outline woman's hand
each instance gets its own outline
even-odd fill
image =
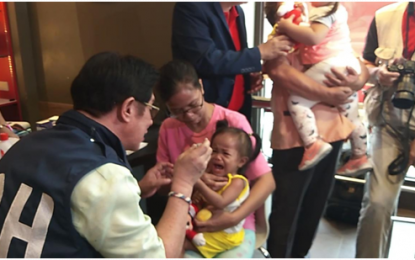
[[[223,177],[217,176],[213,174],[207,173],[206,172],[201,176],[201,180],[210,188],[215,191],[217,191],[224,187],[228,182],[228,178],[227,177]]]
[[[211,210],[212,214],[212,216],[209,220],[205,221],[199,221],[196,219],[194,220],[196,229],[199,232],[211,232],[222,231],[227,228],[235,226],[238,222],[237,220],[236,222],[233,213],[226,212],[222,210]]]

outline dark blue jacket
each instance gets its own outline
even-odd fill
[[[202,78],[206,101],[216,103],[227,108],[233,91],[235,75],[240,74],[244,74],[246,91],[250,90],[250,82],[249,73],[262,71],[260,53],[258,48],[247,48],[247,40],[245,24],[245,17],[241,6],[235,6],[239,15],[237,19],[237,23],[239,31],[241,44],[241,51],[236,51],[221,5],[217,2],[180,2],[175,5],[173,16],[172,39],[172,46],[173,58],[186,60],[192,63],[195,67],[200,77]],[[247,94],[245,101],[250,102],[250,95]]]
[[[36,245],[35,249],[39,252],[26,256],[57,258],[66,257],[77,258],[86,257],[91,258],[100,256],[85,239],[81,237],[73,225],[70,207],[70,200],[73,189],[78,182],[84,175],[106,163],[115,163],[131,169],[127,161],[124,149],[118,138],[105,127],[75,111],[68,111],[61,116],[54,128],[37,132],[25,137],[9,150],[0,161],[0,176],[0,231],[3,236],[7,234],[13,238],[0,241],[0,249],[3,243],[11,242],[7,249],[7,257],[23,257],[30,252],[28,244]],[[38,225],[33,229],[37,235],[28,240],[19,238],[16,226],[26,225],[31,228],[35,226],[36,218],[45,222],[46,226]],[[5,224],[6,215],[7,216],[21,222],[17,224]],[[21,218],[12,215],[11,205],[17,208],[20,202],[24,209],[14,209]],[[1,184],[2,177],[6,177],[3,188]],[[1,199],[1,191],[4,187],[4,194]],[[50,221],[46,216],[51,213]],[[42,238],[42,233],[47,235]]]

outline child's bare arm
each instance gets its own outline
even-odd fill
[[[207,202],[207,203],[219,209],[223,209],[237,198],[242,191],[245,186],[245,181],[241,179],[233,179],[231,183],[221,195],[209,188],[206,184],[199,180],[194,187],[201,192]]]
[[[301,26],[297,25],[292,22],[292,17],[286,19],[281,19],[278,25],[278,32],[283,33],[287,35],[295,41],[299,42],[306,45],[315,45],[321,43],[324,39],[329,31],[329,28],[325,25],[321,23],[317,22],[313,22],[310,26]]]

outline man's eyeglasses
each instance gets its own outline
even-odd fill
[[[204,101],[202,97],[202,101],[201,104],[197,105],[189,106],[188,109],[178,110],[170,110],[171,115],[170,116],[174,118],[178,118],[182,117],[186,114],[190,112],[193,114],[195,114],[200,111],[204,104]]]
[[[152,118],[154,119],[158,112],[159,112],[160,108],[151,104],[146,102],[138,101],[139,102],[143,104],[147,107],[149,108],[150,112]]]

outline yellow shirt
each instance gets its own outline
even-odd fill
[[[249,183],[247,179],[243,176],[238,174],[234,175],[230,173],[229,172],[227,176],[228,178],[228,183],[221,189],[216,193],[221,194],[229,187],[233,179],[240,179],[244,180],[245,184],[245,186],[241,193],[239,195],[236,200],[231,203],[224,208],[224,211],[231,212],[235,211],[247,198],[249,195]],[[238,232],[243,229],[242,228],[245,221],[245,219],[233,227],[223,230],[227,233],[234,233]]]
[[[215,232],[203,233],[206,243],[202,246],[196,246],[200,253],[206,258],[212,258],[218,254],[225,251],[230,249],[239,245],[243,242],[245,233],[243,228],[244,220],[232,227],[221,231]],[[231,212],[237,209],[246,199],[249,195],[249,182],[244,176],[240,175],[233,175],[229,173],[228,175],[228,182],[222,189],[218,191],[218,194],[222,194],[229,186],[233,179],[240,179],[244,180],[245,184],[244,188],[235,201],[229,204],[224,210],[225,211]]]

